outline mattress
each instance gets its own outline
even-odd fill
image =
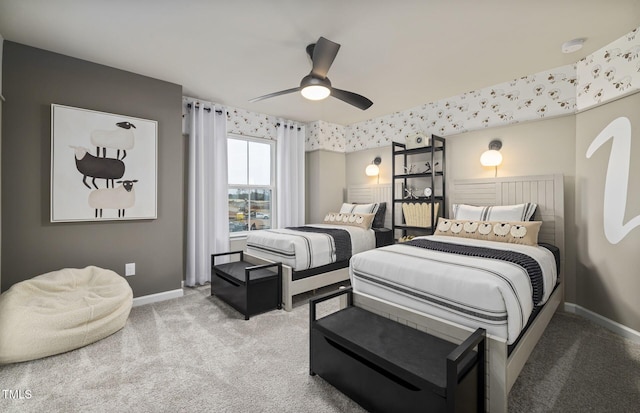
[[[273,261],[278,261],[290,267],[295,271],[301,271],[334,263],[340,258],[341,248],[339,243],[328,233],[300,231],[293,229],[271,229],[250,232],[247,237],[247,253],[262,258]],[[313,224],[306,227],[331,230],[345,230],[348,236],[351,252],[347,259],[352,255],[375,248],[375,235],[374,230],[348,225]]]
[[[462,253],[453,253],[400,244],[384,247],[354,255],[350,261],[350,276],[354,291],[384,300],[391,303],[457,323],[472,328],[484,327],[489,334],[504,338],[509,345],[516,341],[536,306],[544,305],[550,296],[557,281],[556,261],[553,253],[544,247],[523,245],[445,236],[416,237],[441,244],[451,244],[450,249],[462,249]],[[495,251],[497,255],[523,255],[535,266],[539,268],[539,277],[530,277],[530,270],[515,262],[480,256],[474,251],[468,254],[464,253],[465,248],[469,250],[487,249]]]

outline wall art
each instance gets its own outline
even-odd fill
[[[640,214],[634,217],[625,223],[624,219],[626,214],[631,157],[631,143],[632,139],[631,122],[627,117],[619,117],[611,122],[599,133],[589,146],[586,155],[588,160],[604,144],[611,139],[612,143],[607,169],[604,191],[603,221],[605,237],[612,244],[617,244],[629,234],[632,230],[640,225]]]
[[[60,105],[52,104],[51,117],[51,222],[95,221],[149,219],[157,219],[157,122],[128,116],[106,113]]]

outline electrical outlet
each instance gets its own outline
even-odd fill
[[[135,275],[135,263],[129,263],[125,264],[125,276],[131,276]]]

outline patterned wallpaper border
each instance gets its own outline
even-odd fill
[[[640,27],[615,41],[583,59],[577,62],[577,110],[581,111],[635,92],[640,91]]]
[[[575,90],[576,76],[575,65],[567,65],[478,90],[465,93],[461,95],[429,103],[400,112],[350,125],[347,132],[346,143],[347,152],[389,145],[395,140],[403,142],[406,136],[419,132],[433,133],[442,137],[469,131],[573,113],[575,106]]]
[[[640,27],[574,64],[563,66],[456,96],[425,104],[402,111],[345,126],[334,124],[320,120],[304,124],[306,130],[305,151],[322,150],[350,152],[390,145],[392,141],[404,141],[406,136],[419,132],[425,132],[445,136],[493,127],[552,117],[568,115],[640,91]],[[227,107],[228,133],[270,139],[276,139],[276,124],[283,120],[273,116],[249,111],[244,109]]]
[[[380,117],[371,119],[344,127],[345,151],[349,152],[390,145],[392,141],[404,141],[405,137],[418,132],[426,132],[444,136],[476,130],[539,119],[574,114],[589,107],[640,91],[640,33],[640,28],[636,28],[624,36],[574,64],[559,67],[496,85]],[[320,149],[335,150],[335,134],[329,137],[320,133],[307,136],[307,150]],[[331,125],[324,121],[326,130],[331,130]]]

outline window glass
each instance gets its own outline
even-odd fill
[[[229,233],[239,233],[247,231],[266,229],[272,228],[274,207],[272,200],[274,191],[273,160],[275,145],[272,141],[258,142],[252,139],[230,138],[228,140],[228,191],[229,213]]]
[[[228,150],[228,181],[230,185],[245,185],[248,183],[247,170],[248,159],[247,154],[247,144],[250,142],[234,139],[228,139],[227,152]]]
[[[266,144],[253,142],[249,142],[249,185],[271,185],[271,144]]]

